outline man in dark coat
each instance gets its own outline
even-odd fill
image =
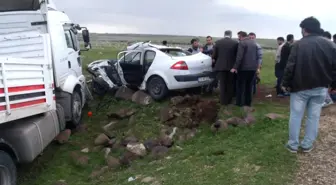
[[[282,85],[282,89],[285,91],[290,91],[290,109],[289,132],[289,139],[287,145],[287,149],[291,152],[296,154],[300,147],[305,152],[310,152],[314,147],[314,142],[318,135],[319,122],[321,111],[329,85],[332,89],[336,89],[336,45],[321,36],[321,26],[319,21],[313,17],[308,17],[302,21],[300,25],[303,37],[302,39],[294,43],[292,47],[283,78]],[[302,119],[305,114],[305,110],[307,110],[305,127],[305,135],[302,142],[299,142]]]
[[[232,99],[234,96],[234,74],[229,71],[231,70],[233,66],[236,58],[238,43],[237,41],[232,39],[232,33],[230,30],[226,30],[224,34],[224,38],[220,39],[221,40],[216,41],[214,48],[213,54],[213,58],[215,62],[215,66],[214,68],[217,73],[219,77],[220,87],[220,101],[222,105],[227,105],[231,103]]]
[[[258,47],[255,41],[248,38],[247,32],[240,32],[241,40],[238,45],[237,57],[233,67],[231,70],[232,73],[237,73],[237,80],[236,101],[236,105],[240,107],[245,106],[251,106],[252,100],[252,93],[253,81],[257,70],[259,66],[258,55]]]

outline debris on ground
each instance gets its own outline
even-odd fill
[[[133,90],[125,86],[123,86],[121,87],[117,90],[115,94],[115,98],[125,100],[130,100],[131,102],[132,98],[132,97],[134,93],[134,91]]]
[[[109,154],[111,151],[110,147],[109,149],[108,147],[105,151],[105,157],[106,163],[109,168],[114,169],[119,168],[121,165],[120,161],[118,161],[120,160],[114,157],[109,155]]]
[[[107,114],[108,118],[123,119],[128,118],[135,114],[136,112],[136,110],[134,109],[128,108],[124,108],[126,109],[121,109],[115,112],[110,112]]]
[[[106,145],[108,144],[110,140],[108,136],[106,134],[102,133],[98,135],[94,141],[94,144],[97,145]]]
[[[135,92],[132,96],[132,102],[142,105],[148,105],[152,103],[153,101],[152,97],[143,91],[139,90]]]
[[[117,121],[113,121],[111,122],[106,125],[102,127],[102,129],[104,133],[105,134],[110,138],[111,138],[115,137],[114,133],[117,122],[118,123]]]
[[[265,115],[265,117],[270,119],[273,120],[277,119],[281,119],[285,118],[285,116],[280,114],[274,113],[269,113]]]
[[[131,182],[136,180],[137,179],[133,177],[129,177],[128,180],[128,182]]]
[[[69,129],[67,129],[59,133],[57,137],[55,139],[59,144],[63,144],[67,142],[68,142],[69,139],[71,135],[71,130]]]
[[[128,143],[126,147],[128,151],[129,151],[136,155],[143,157],[147,154],[146,148],[142,143],[138,143],[134,142],[132,143]]]
[[[89,152],[89,148],[85,148],[80,151],[83,153],[88,153]]]

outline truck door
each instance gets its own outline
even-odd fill
[[[81,75],[82,75],[82,64],[81,59],[79,55],[79,50],[80,50],[78,42],[76,33],[71,29],[67,29],[65,26],[64,32],[67,45],[67,51],[68,57],[67,64],[68,70],[69,70],[73,71],[76,75],[77,77]]]

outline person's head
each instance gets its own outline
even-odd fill
[[[227,37],[232,38],[232,31],[230,30],[226,30],[224,33],[224,37]]]
[[[286,41],[290,43],[293,43],[294,41],[294,35],[292,34],[288,34],[286,37]]]
[[[248,34],[246,32],[242,31],[241,31],[239,35],[240,35],[240,40],[244,39],[248,37]]]
[[[332,37],[330,32],[326,31],[324,31],[322,36],[330,40],[331,40],[331,36]]]
[[[333,40],[336,44],[336,34],[334,34],[333,36]]]
[[[251,31],[248,35],[250,39],[254,40],[255,38],[256,40],[256,34],[252,32]]]
[[[192,47],[196,48],[199,47],[199,39],[195,38],[194,37],[191,41],[191,43]]]
[[[280,45],[284,43],[285,41],[283,37],[278,37],[277,40],[277,44]]]
[[[241,40],[242,39],[241,34],[243,31],[239,31],[237,34],[239,40]]]
[[[302,35],[305,36],[312,34],[320,34],[321,32],[321,25],[319,21],[319,20],[312,16],[304,19],[300,24]]]
[[[321,28],[319,34],[321,36],[323,36],[324,32],[325,32],[324,29]]]
[[[207,36],[206,39],[206,43],[209,45],[213,44],[212,37],[211,36]]]
[[[167,41],[165,39],[163,42],[162,40],[162,45],[167,46]]]

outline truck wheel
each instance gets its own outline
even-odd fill
[[[62,105],[57,103],[56,106],[56,111],[59,123],[60,132],[64,130],[66,127],[65,114],[64,109]]]
[[[5,152],[0,150],[0,185],[16,185],[17,175],[16,166],[12,158]]]
[[[147,83],[147,90],[150,96],[155,100],[161,100],[167,95],[169,90],[168,89],[165,82],[162,78],[158,76],[153,76],[155,77],[151,77]]]
[[[71,115],[72,113],[71,125],[69,126],[73,127],[77,127],[81,122],[82,114],[82,102],[81,97],[78,91],[75,90],[72,95],[71,102]]]

